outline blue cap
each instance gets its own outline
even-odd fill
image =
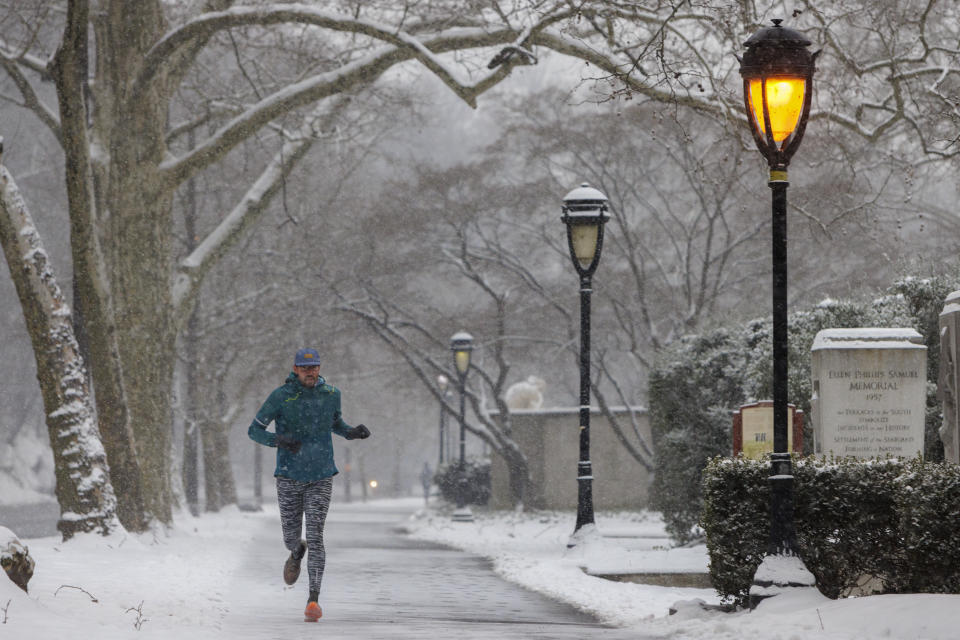
[[[320,362],[320,358],[318,353],[315,349],[309,348],[304,348],[296,352],[294,366],[319,366]]]

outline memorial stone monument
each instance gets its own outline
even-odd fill
[[[957,385],[960,380],[960,291],[954,291],[947,296],[943,310],[939,316],[940,342],[940,354],[937,395],[942,404],[943,422],[939,431],[944,447],[945,460],[949,462],[960,463],[960,415],[958,415],[958,400],[960,400],[960,390]]]
[[[892,456],[913,457],[924,450],[924,430],[926,387],[926,347],[919,332],[908,328],[857,328],[853,329],[825,329],[816,335],[812,348],[812,371],[813,393],[811,404],[814,432],[814,449],[818,453],[865,458]]]

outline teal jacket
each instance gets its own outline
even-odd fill
[[[352,427],[342,420],[340,391],[319,378],[316,386],[311,388],[303,386],[292,371],[284,384],[273,391],[262,405],[248,429],[248,435],[254,441],[267,446],[275,447],[278,433],[303,443],[297,455],[284,448],[278,448],[275,475],[303,482],[312,482],[333,476],[338,473],[334,460],[332,432],[350,440],[348,433]],[[275,432],[269,432],[265,429],[271,421],[275,421]]]

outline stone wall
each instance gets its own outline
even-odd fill
[[[577,464],[579,457],[579,412],[577,407],[511,411],[515,440],[528,458],[531,474],[531,482],[524,502],[527,508],[544,509],[575,509],[577,505]],[[590,450],[593,469],[593,500],[596,509],[640,509],[647,505],[650,475],[630,454],[619,441],[605,417],[595,408],[591,413],[591,439]],[[492,496],[489,505],[495,509],[508,509],[513,507],[509,491],[507,468],[502,458],[493,455],[491,471]],[[650,443],[649,419],[645,408],[633,408],[643,438]],[[628,411],[623,407],[614,409],[627,431],[631,433]]]

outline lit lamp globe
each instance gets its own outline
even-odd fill
[[[458,374],[462,377],[466,375],[470,365],[471,354],[473,349],[473,338],[468,332],[458,332],[451,337],[451,350],[454,356],[454,363]]]
[[[570,254],[576,268],[581,277],[592,275],[598,264],[602,247],[604,225],[610,217],[607,211],[608,198],[600,191],[584,183],[571,191],[563,198],[562,221],[566,224]]]
[[[820,52],[812,53],[806,48],[812,43],[800,32],[781,26],[781,19],[773,19],[773,26],[762,28],[744,43],[746,50],[741,61],[740,73],[743,79],[745,105],[755,142],[768,161],[771,170],[785,170],[792,156],[800,144],[806,125],[810,109],[815,61]]]

